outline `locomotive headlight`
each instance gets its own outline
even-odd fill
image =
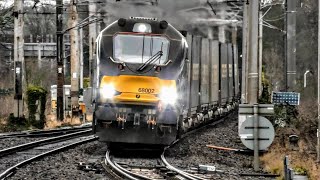
[[[175,87],[163,87],[161,90],[160,96],[160,100],[166,104],[170,104],[173,105],[176,101],[178,97],[178,95]]]
[[[100,94],[101,94],[103,98],[107,99],[111,99],[115,94],[116,91],[114,86],[111,84],[105,84],[105,86],[104,84],[100,90]]]
[[[138,31],[140,32],[144,32],[148,29],[147,28],[145,24],[140,24],[138,27]]]
[[[151,33],[152,32],[151,27],[151,25],[147,23],[135,23],[133,28],[133,32],[147,33]]]

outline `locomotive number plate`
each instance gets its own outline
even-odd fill
[[[154,93],[155,90],[150,88],[140,88],[139,87],[138,92],[143,93]]]

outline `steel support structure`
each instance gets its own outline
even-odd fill
[[[63,121],[64,117],[64,109],[63,102],[64,97],[63,93],[64,77],[63,58],[63,31],[62,27],[63,11],[63,0],[56,0],[56,18],[57,30],[56,35],[57,33],[57,52],[56,50],[57,54],[56,53],[57,59],[57,113],[57,120]]]

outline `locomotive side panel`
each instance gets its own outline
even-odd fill
[[[210,102],[209,97],[209,57],[209,40],[205,38],[203,38],[201,42],[201,57],[200,78],[201,76],[200,85],[200,95],[201,99],[200,104],[207,104]]]
[[[217,41],[210,41],[210,50],[211,54],[210,58],[211,64],[211,72],[210,74],[211,78],[210,85],[211,97],[210,101],[213,102],[218,102],[219,98],[219,74],[220,76],[219,69],[219,42]]]
[[[192,75],[191,80],[192,78],[191,93],[191,107],[193,108],[198,106],[199,105],[200,97],[199,99],[200,81],[199,79],[200,77],[199,71],[200,63],[201,37],[197,36],[194,36],[193,39],[191,47],[192,54],[191,55],[192,61],[192,65],[191,72],[192,70]]]
[[[188,48],[188,52],[187,57],[188,61],[186,61],[187,75],[187,88],[185,89],[186,93],[187,100],[186,105],[186,109],[188,109],[188,113],[190,116],[190,109],[192,106],[191,102],[192,103],[191,99],[192,95],[191,93],[192,81],[192,45],[191,47],[193,39],[192,35],[188,34],[187,33],[187,38]]]
[[[235,85],[235,95],[238,96],[239,96],[239,80],[238,67],[239,69],[238,62],[238,50],[237,45],[233,45],[233,49],[234,61],[234,69]]]
[[[228,73],[228,48],[227,44],[223,43],[222,45],[221,43],[220,54],[221,54],[220,61],[221,61],[220,65],[221,73],[220,71],[221,79],[221,104],[224,105],[228,101],[229,97],[229,90]]]
[[[229,43],[227,44],[228,50],[228,81],[229,97],[228,102],[232,102],[235,92],[234,85],[234,79],[235,81],[234,74],[234,67],[233,69],[234,64],[233,49],[233,47],[231,43]]]

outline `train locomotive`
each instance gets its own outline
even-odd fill
[[[185,37],[173,27],[165,21],[159,21],[153,18],[131,18],[129,19],[120,19],[106,27],[99,35],[97,39],[97,54],[94,77],[96,90],[94,94],[95,98],[94,125],[94,130],[102,141],[111,142],[137,143],[156,144],[168,144],[175,140],[177,133],[177,124],[181,109],[178,101],[180,94],[180,82],[184,82],[182,74],[185,63],[187,51],[187,45]]]
[[[92,82],[94,108],[93,121],[93,131],[98,136],[100,141],[122,143],[167,145],[175,141],[178,136],[192,128],[209,121],[212,117],[219,116],[233,108],[237,100],[238,88],[237,66],[235,50],[233,44],[222,44],[217,41],[211,41],[194,36],[182,34],[170,24],[165,21],[159,21],[154,18],[147,18],[133,17],[127,19],[121,18],[111,24],[101,31],[97,38],[96,57],[93,66]],[[188,50],[188,43],[191,48]]]

